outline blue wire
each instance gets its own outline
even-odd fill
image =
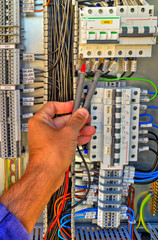
[[[65,226],[64,225],[71,221],[71,219],[68,220],[61,224],[61,228]],[[60,232],[60,229],[58,229],[58,237],[63,240],[66,240],[61,236]],[[80,219],[86,218],[83,216],[79,216],[81,217],[75,217],[75,220]]]
[[[66,228],[72,229],[70,228],[72,227],[65,225],[63,226]]]
[[[134,222],[135,214],[135,213],[132,208],[128,207],[128,211],[129,209],[132,213],[133,215],[133,219],[131,216],[131,222]],[[131,234],[130,233],[132,239],[132,224],[130,224],[130,228],[129,231]]]
[[[147,109],[158,109],[158,107],[154,106],[147,106]]]
[[[130,226],[129,233],[131,240],[132,238],[132,224],[130,222]],[[131,222],[134,222],[134,219],[132,215],[128,213],[126,215],[131,217]]]
[[[141,178],[139,179],[143,178],[141,179],[148,178],[153,178],[154,176],[154,178],[158,177],[158,175],[151,176],[153,175],[149,176],[145,176],[135,175],[136,178]]]
[[[153,122],[153,118],[152,115],[148,114],[142,114],[138,115],[141,117],[145,116],[150,117],[150,121],[146,122],[139,122],[139,126],[143,124],[149,124]]]
[[[85,214],[87,212],[92,211],[96,211],[97,213],[97,209],[95,208],[89,208],[85,209],[75,212],[75,215],[80,214]],[[64,219],[72,214],[66,214],[66,215],[62,217],[60,222],[62,223],[63,219]]]
[[[158,176],[158,172],[156,171],[157,172],[149,173],[137,173],[136,171],[135,176],[136,177],[142,178],[146,178],[157,177]]]
[[[135,217],[135,213],[132,208],[128,207],[128,211],[129,210],[132,212],[133,216],[134,219]]]
[[[155,177],[144,179],[138,180],[134,180],[134,182],[141,182],[153,180],[157,178],[156,175]]]
[[[158,126],[153,124],[152,123],[152,127],[158,128]]]
[[[137,172],[134,173],[137,175],[144,175],[142,176],[146,175],[148,176],[149,175],[154,175],[158,174],[158,171],[156,171],[154,172],[149,173],[151,172],[147,173]]]
[[[87,189],[87,186],[85,186],[75,185],[76,188],[83,188]]]
[[[155,92],[148,91],[148,94],[152,94],[155,95]],[[157,95],[158,95],[158,94],[157,93]]]

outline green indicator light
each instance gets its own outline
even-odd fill
[[[100,34],[106,34],[106,32],[100,32]]]
[[[117,32],[111,32],[111,34],[117,34]]]
[[[89,34],[95,34],[95,32],[89,32]]]

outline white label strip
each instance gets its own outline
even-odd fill
[[[0,45],[0,49],[15,49],[15,45],[11,44],[9,45]]]
[[[11,90],[15,90],[16,89],[15,86],[1,86],[0,89],[2,90],[6,90],[10,91]]]

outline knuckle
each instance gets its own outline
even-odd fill
[[[85,117],[83,115],[79,114],[75,117],[74,121],[75,119],[77,122],[81,122],[85,121]]]

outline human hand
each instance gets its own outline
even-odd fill
[[[54,102],[49,102],[37,113],[30,119],[28,124],[29,128],[28,138],[29,142],[29,151],[30,165],[38,168],[42,168],[48,174],[52,175],[58,180],[57,186],[57,190],[62,184],[66,171],[69,167],[74,158],[77,144],[79,145],[83,145],[89,142],[92,136],[95,132],[95,128],[91,126],[84,126],[92,120],[87,110],[82,108],[78,109],[73,115],[67,115],[60,117],[54,118],[56,114],[65,114],[72,113],[74,104],[71,102],[64,103]]]

